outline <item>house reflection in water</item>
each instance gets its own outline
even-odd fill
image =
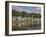
[[[12,21],[13,27],[13,29],[19,30],[19,29],[22,30],[24,30],[22,28],[28,29],[32,29],[30,28],[35,29],[33,28],[37,29],[40,29],[41,27],[41,19],[37,18],[31,19],[33,18],[29,18],[23,17],[25,18],[21,17],[13,17],[12,19],[13,23]],[[15,29],[17,28],[18,26],[18,29]],[[32,20],[33,20],[33,21],[32,22]],[[20,29],[20,28],[21,28],[21,29]]]

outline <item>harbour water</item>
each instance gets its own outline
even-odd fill
[[[28,18],[24,17],[26,18],[18,17],[13,17],[12,20],[12,30],[36,30],[41,29],[41,19],[37,18]]]

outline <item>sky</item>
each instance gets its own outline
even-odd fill
[[[20,12],[24,11],[28,13],[33,13],[31,12],[36,13],[40,13],[41,11],[41,7],[37,7],[31,6],[17,6],[13,5],[12,8],[12,10],[15,10]]]

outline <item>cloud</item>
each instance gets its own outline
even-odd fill
[[[36,13],[41,12],[41,7],[37,7],[25,6],[14,6],[16,5],[12,6],[12,9],[20,12],[24,11],[28,13],[29,11],[30,13],[33,12],[35,13],[36,11]]]

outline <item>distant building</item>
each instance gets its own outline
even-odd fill
[[[25,26],[29,26],[33,24],[33,25],[36,24],[38,25],[40,22],[39,20],[42,20],[38,18],[31,19],[33,18],[28,18],[24,17],[26,18],[18,17],[13,17],[13,26],[17,26],[20,27]],[[33,21],[32,22],[32,20],[33,20]]]

